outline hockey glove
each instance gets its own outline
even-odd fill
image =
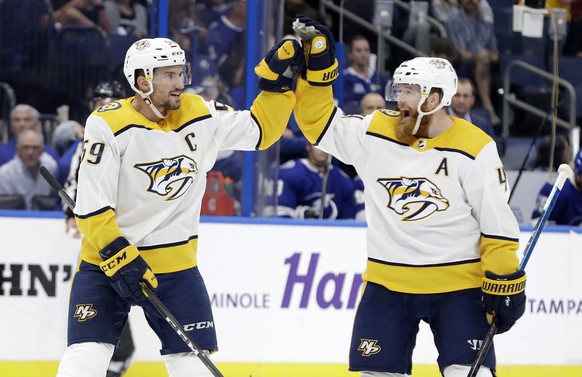
[[[335,43],[334,38],[331,32],[326,26],[311,19],[303,15],[298,15],[293,24],[293,29],[300,37],[304,43],[307,66],[305,77],[310,84],[316,86],[327,86],[332,84],[337,78],[339,74],[338,66],[338,62],[335,56]]]
[[[266,55],[264,59],[255,67],[255,72],[260,78],[258,82],[258,88],[265,91],[282,93],[291,90],[294,76],[297,72],[304,70],[305,64],[305,58],[301,49],[301,45],[295,40],[288,39],[279,41]]]
[[[141,283],[145,281],[151,288],[156,288],[158,284],[157,279],[148,265],[139,253],[136,246],[132,245],[123,237],[118,237],[103,249],[99,252],[104,261],[100,265],[101,270],[110,278],[111,285],[120,296],[130,302],[136,304],[146,299]]]
[[[519,270],[514,273],[507,275],[497,275],[491,272],[487,271],[482,281],[483,303],[485,310],[488,314],[488,319],[491,321],[494,316],[498,325],[498,329],[497,333],[502,333],[508,331],[525,312],[526,302],[525,288],[526,282],[525,270]]]

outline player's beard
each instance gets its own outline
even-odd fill
[[[168,94],[167,97],[161,98],[157,101],[156,106],[158,109],[163,110],[160,112],[165,113],[171,110],[175,110],[179,109],[181,105],[181,101],[180,98],[176,98]]]
[[[170,97],[166,99],[165,100],[162,105],[163,108],[167,110],[176,110],[180,108],[181,104],[181,99],[178,97],[177,99],[172,96],[168,96]]]
[[[419,113],[410,109],[410,114],[407,120],[404,120],[403,111],[400,112],[400,119],[395,129],[396,133],[397,139],[409,145],[419,138],[427,135],[428,125],[430,121],[431,115],[424,115],[421,119],[419,128],[417,132],[413,135],[412,133],[414,129]]]

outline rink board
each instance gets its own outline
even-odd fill
[[[292,221],[206,218],[200,226],[199,265],[212,299],[220,350],[212,357],[227,376],[358,376],[346,371],[346,366],[351,328],[365,264],[365,227],[356,223],[340,222]],[[79,242],[65,236],[63,219],[57,214],[50,214],[28,213],[29,217],[13,217],[23,213],[0,211],[1,249],[0,324],[2,328],[0,346],[0,377],[35,377],[53,376],[59,359],[66,345],[66,309],[71,276],[76,264]],[[528,266],[528,306],[525,315],[509,333],[495,337],[501,376],[582,376],[582,278],[579,270],[582,265],[582,235],[573,229],[548,227],[541,236]],[[158,353],[159,343],[145,322],[141,310],[131,312],[131,323],[136,345],[135,364],[128,373],[129,377],[166,375]],[[414,376],[439,376],[435,361],[437,355],[427,326],[422,325],[414,355]],[[532,228],[524,228],[521,237],[522,245],[526,244]]]

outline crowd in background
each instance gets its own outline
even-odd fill
[[[499,58],[507,54],[540,53],[532,45],[546,49],[553,38],[547,33],[538,41],[521,37],[518,45],[508,45],[511,26],[507,20],[513,2],[494,0],[419,0],[403,1],[413,9],[424,9],[446,30],[446,36],[432,24],[420,22],[410,10],[395,6],[390,33],[427,55],[448,58],[457,70],[459,78],[458,91],[447,111],[450,115],[463,118],[479,127],[497,142],[499,152],[503,156],[505,144],[501,132],[500,96],[495,90],[501,86],[502,69]],[[99,84],[117,85],[130,94],[125,79],[119,76],[119,67],[111,67],[107,74],[87,83],[80,93],[83,106],[65,119],[56,118],[54,126],[49,135],[41,125],[41,113],[56,113],[56,106],[52,111],[43,105],[51,100],[39,99],[38,91],[15,83],[17,105],[4,115],[8,138],[0,146],[0,195],[20,195],[22,199],[6,198],[4,208],[56,209],[60,202],[38,173],[39,166],[46,166],[63,184],[68,178],[74,153],[82,140],[84,119],[95,107],[95,101],[100,97]],[[191,58],[194,82],[186,91],[198,94],[208,100],[217,100],[236,109],[245,109],[245,89],[247,0],[170,0],[169,37],[179,43]],[[279,143],[278,206],[272,215],[296,218],[317,218],[364,219],[362,185],[351,167],[331,158],[306,142],[292,116],[285,134]],[[391,48],[389,55],[379,62],[377,35],[346,18],[341,34],[346,45],[342,74],[343,92],[334,94],[346,114],[369,114],[378,109],[394,108],[394,104],[383,102],[392,67],[411,57],[409,52]],[[112,41],[124,40],[130,42],[149,35],[148,0],[50,0],[51,22],[56,31],[76,27],[95,29]],[[548,0],[548,7],[565,9],[569,31],[561,37],[560,54],[582,58],[580,27],[582,20],[582,0]],[[329,26],[339,41],[339,16],[326,11],[317,0],[284,0],[284,35],[296,39],[290,27],[292,18],[297,14],[305,14]],[[226,153],[220,156],[216,166],[222,176],[220,182],[233,182],[235,189],[228,192],[237,202],[240,198],[242,175],[242,157],[240,153]],[[345,1],[345,9],[372,23],[375,19],[373,1]],[[20,0],[4,0],[3,11]],[[5,60],[6,51],[2,51],[3,65],[14,64]],[[40,17],[39,23],[50,22]],[[539,152],[544,148],[540,141]],[[309,183],[311,188],[301,187]],[[237,213],[234,207],[229,213]],[[60,105],[75,105],[65,102]]]

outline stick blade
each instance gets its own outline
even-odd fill
[[[574,174],[571,167],[567,164],[561,164],[558,169],[558,177],[556,181],[555,185],[558,189],[562,188],[566,180],[569,179],[573,178]]]

